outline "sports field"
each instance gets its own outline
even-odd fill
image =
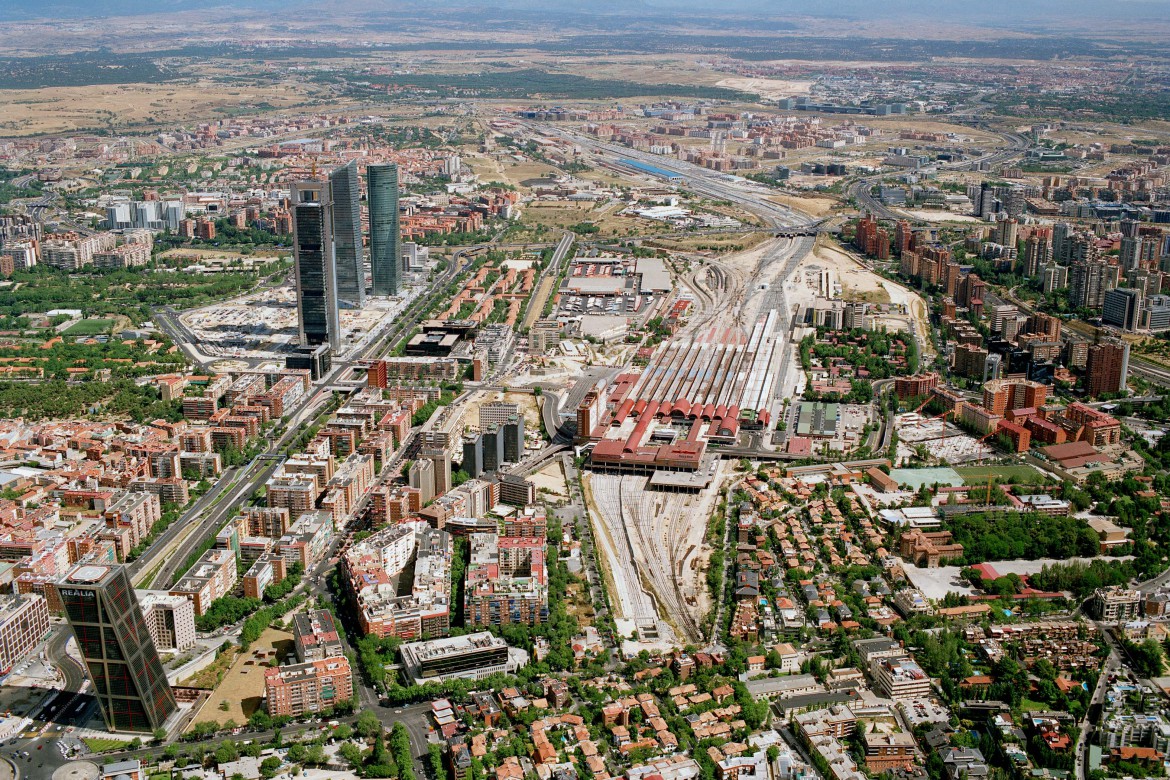
[[[1030,465],[995,465],[958,467],[954,470],[962,477],[967,485],[985,484],[989,478],[993,478],[1000,483],[1026,484],[1045,484],[1050,480],[1043,474]]]

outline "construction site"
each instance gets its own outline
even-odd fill
[[[991,457],[994,451],[985,441],[994,434],[988,434],[980,439],[975,439],[946,419],[946,414],[938,416],[924,415],[917,411],[898,415],[895,419],[895,426],[899,439],[896,465],[906,463],[915,458],[951,464],[959,464],[979,461]],[[922,458],[923,453],[929,458]]]

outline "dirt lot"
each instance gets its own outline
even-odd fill
[[[559,461],[555,461],[530,477],[539,492],[544,492],[552,499],[567,499],[565,479],[562,465]]]
[[[192,720],[192,724],[198,721],[212,721],[223,723],[230,719],[239,724],[245,723],[252,714],[262,707],[264,694],[264,675],[275,650],[277,659],[283,662],[286,656],[293,651],[293,636],[290,632],[270,628],[263,633],[260,638],[247,652],[237,655],[221,682]],[[227,709],[222,708],[226,701]]]
[[[827,215],[840,204],[837,200],[831,198],[813,197],[797,197],[785,195],[774,195],[769,199],[808,215],[819,218]]]

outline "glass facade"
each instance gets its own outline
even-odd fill
[[[370,251],[374,295],[397,295],[400,288],[401,264],[401,239],[400,232],[398,166],[393,164],[368,165],[367,172],[370,236]]]
[[[122,567],[81,566],[56,587],[86,665],[108,729],[112,731],[150,732],[162,726],[177,706],[127,574]]]
[[[336,291],[336,274],[332,228],[332,202],[329,196],[329,187],[320,181],[294,185],[294,254],[297,291],[299,338],[303,347],[327,343],[335,352],[340,344],[340,329]]]
[[[360,208],[360,184],[356,161],[351,161],[333,172],[330,177],[330,185],[332,201],[333,232],[337,287],[336,295],[339,303],[354,308],[362,308],[365,303],[365,291],[363,267],[363,249]]]

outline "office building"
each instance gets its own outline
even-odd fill
[[[365,303],[365,294],[360,204],[360,184],[356,161],[352,160],[333,171],[329,178],[332,203],[334,250],[337,287],[336,293],[338,304],[361,309]]]
[[[1129,344],[1121,342],[1093,344],[1088,349],[1086,369],[1086,387],[1090,397],[1097,397],[1109,393],[1123,392],[1126,388],[1128,370]]]
[[[336,268],[332,230],[333,221],[330,188],[325,182],[301,182],[293,185],[294,271],[297,293],[298,323],[298,338],[301,346],[329,345],[331,350],[336,351],[340,345],[340,326],[338,310]]]
[[[516,415],[501,424],[500,428],[503,440],[502,442],[504,463],[518,463],[523,459],[524,451],[524,421],[522,415]]]
[[[150,732],[162,726],[177,707],[142,612],[125,569],[120,566],[82,565],[75,568],[55,587],[89,673],[108,731]]]
[[[274,717],[287,716],[295,717],[308,713],[320,712],[353,698],[352,672],[348,661],[343,655],[325,659],[267,669],[265,673],[265,703],[268,714]]]
[[[871,673],[879,690],[887,697],[895,700],[908,699],[929,698],[931,690],[931,682],[929,677],[916,662],[906,657],[901,658],[885,658],[876,660],[871,663]]]
[[[483,469],[487,472],[493,472],[499,470],[505,462],[504,433],[500,427],[493,426],[482,432],[483,444]]]
[[[0,674],[5,674],[35,648],[49,631],[49,611],[47,601],[43,596],[35,594],[26,594],[6,598],[0,608]]]
[[[399,217],[399,198],[398,167],[394,164],[368,165],[367,172],[371,265],[374,295],[392,296],[399,294],[401,273],[401,243]]]
[[[504,640],[486,632],[480,632],[461,636],[403,644],[400,649],[405,678],[408,683],[423,684],[431,680],[446,681],[459,678],[479,680],[499,672],[512,673],[526,663],[525,654],[509,647]]]
[[[1144,314],[1144,327],[1151,332],[1159,332],[1170,330],[1170,296],[1158,294],[1150,297],[1146,302]]]
[[[468,474],[471,478],[475,478],[483,474],[483,439],[481,434],[476,433],[465,435],[462,442],[462,453],[461,470]]]
[[[1142,297],[1140,291],[1128,288],[1116,288],[1105,293],[1102,318],[1105,323],[1129,331],[1139,329],[1142,319]]]
[[[520,415],[520,408],[518,404],[499,401],[493,401],[482,405],[479,409],[478,416],[480,429],[485,430],[494,425],[502,425]]]

